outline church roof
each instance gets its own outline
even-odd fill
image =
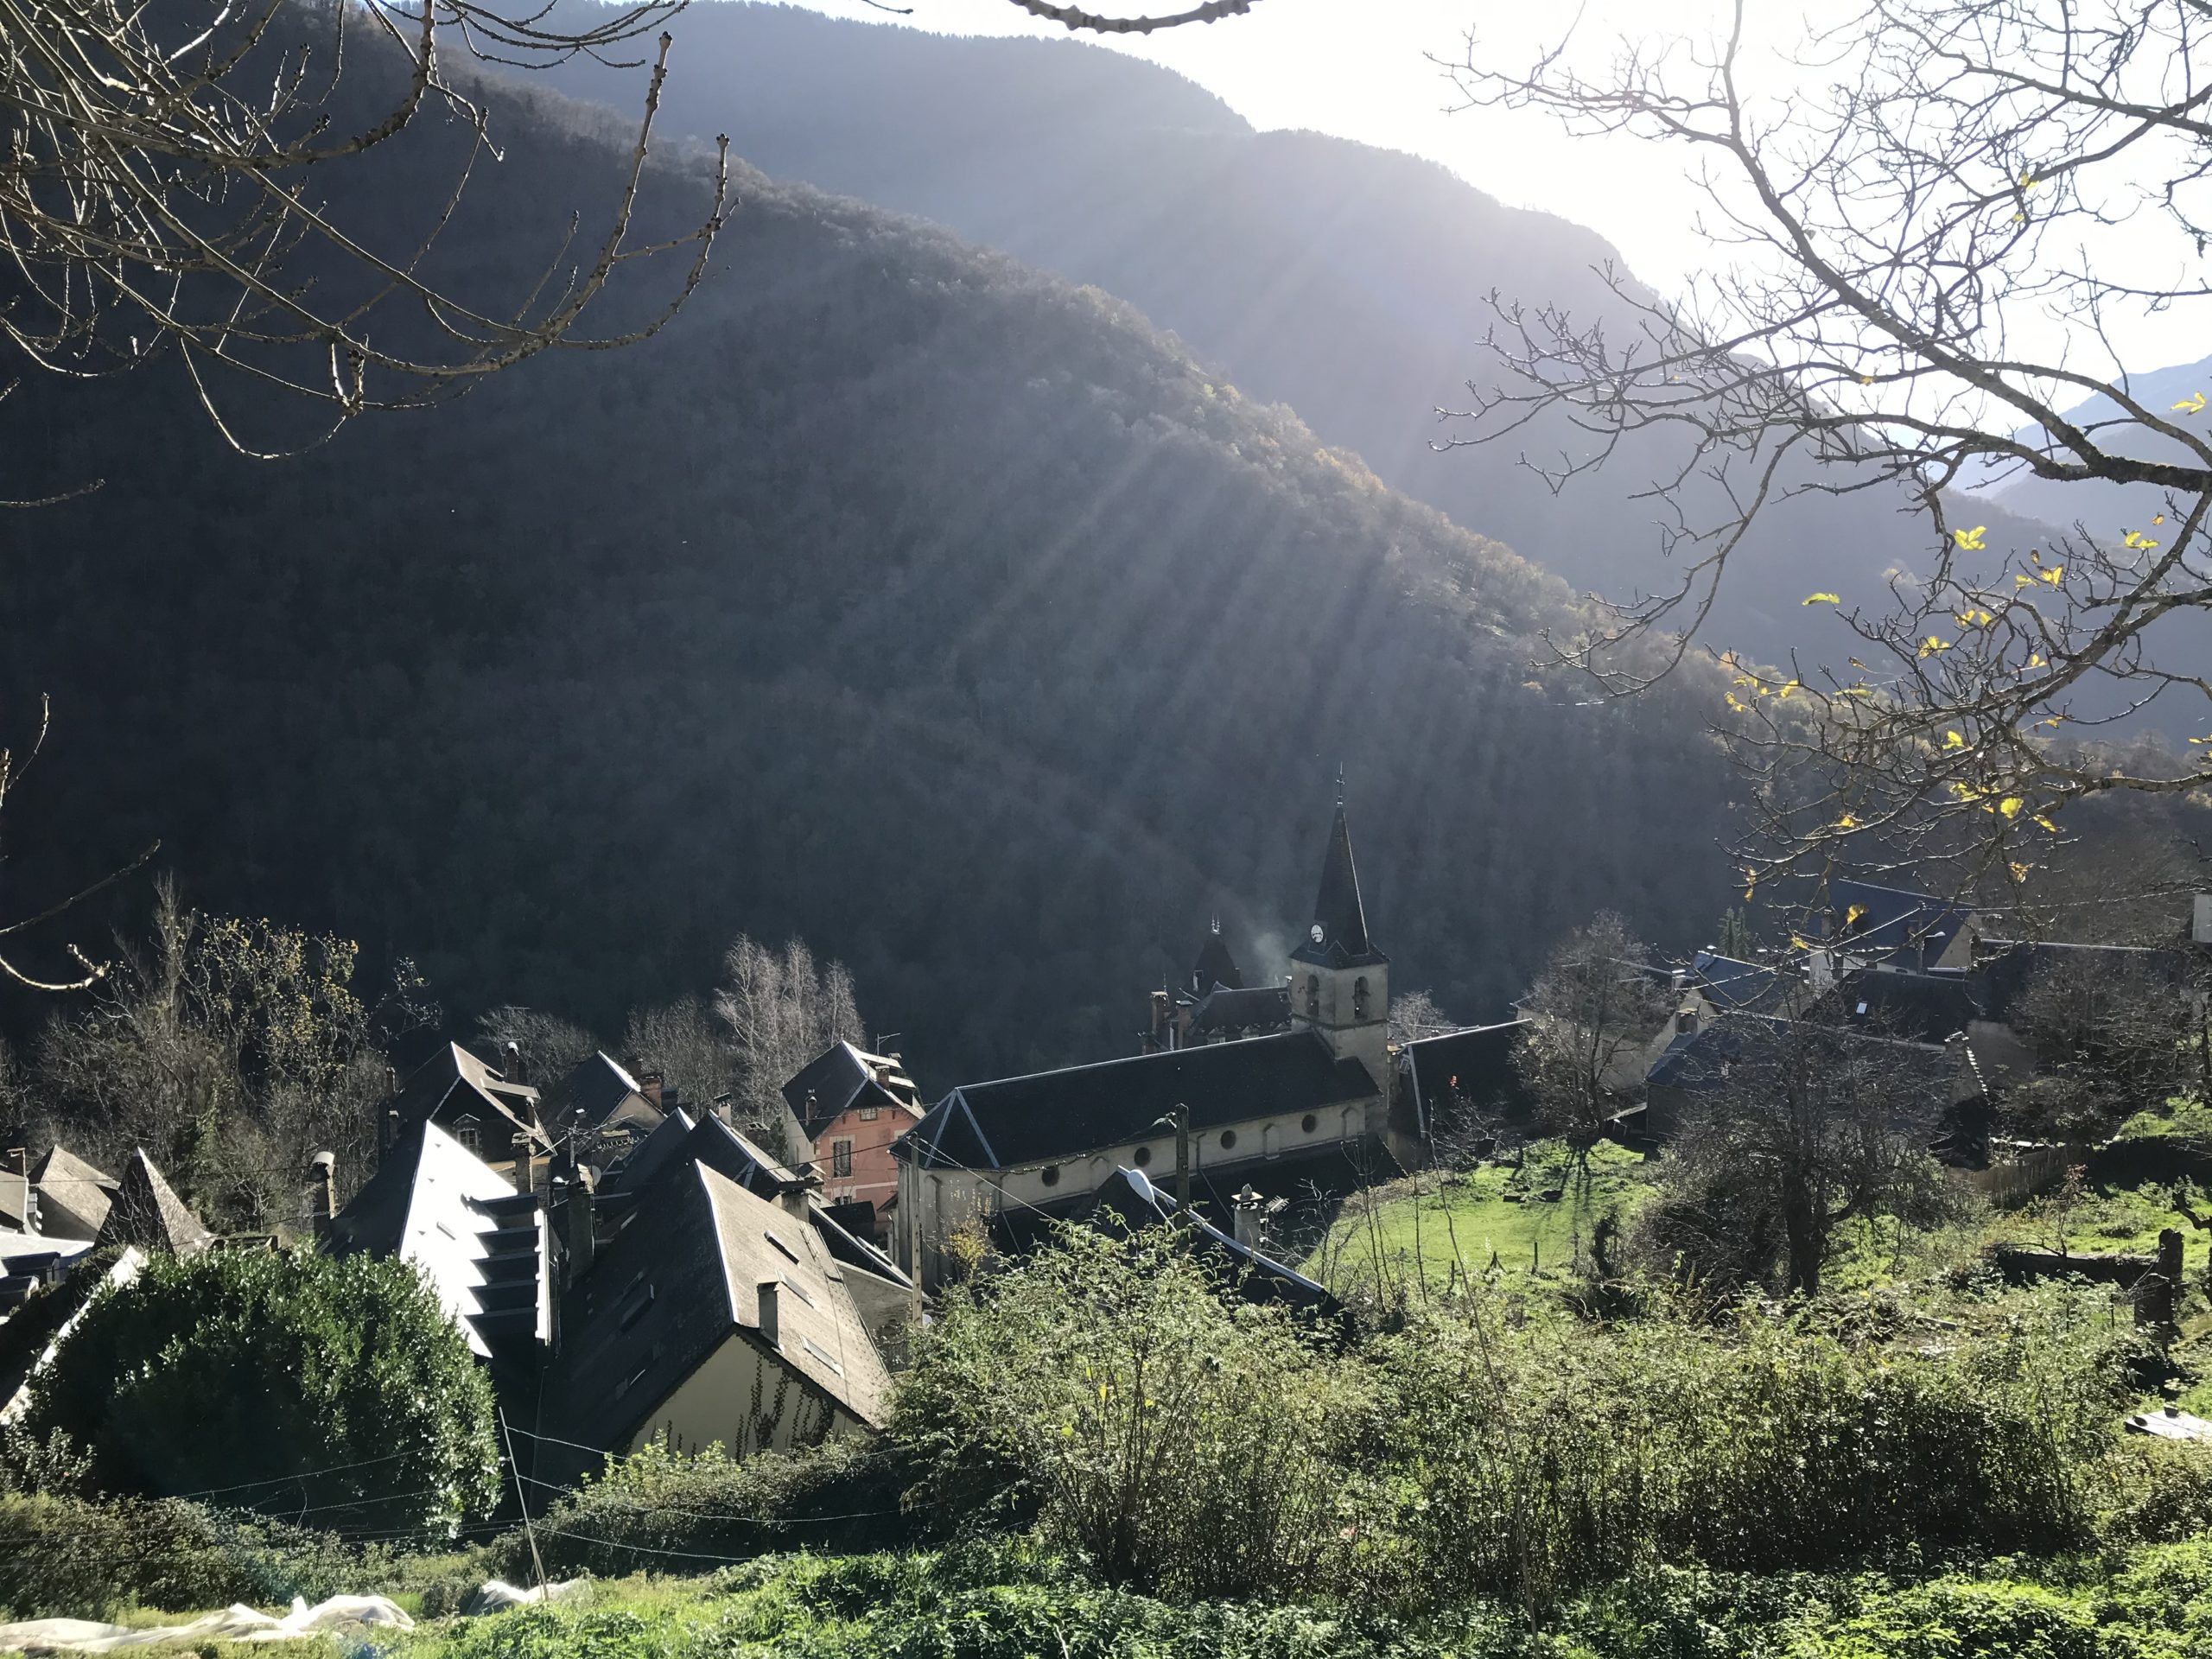
[[[1243,988],[1243,976],[1223,937],[1217,920],[1195,960],[1191,976],[1191,988],[1193,994],[1202,998],[1217,987],[1236,990]]]
[[[1222,1031],[1284,1028],[1289,1024],[1291,1015],[1288,989],[1283,985],[1235,988],[1217,986],[1197,1003],[1191,1018],[1190,1031],[1198,1036]]]
[[[1063,1158],[1158,1137],[1157,1120],[1177,1105],[1187,1106],[1193,1130],[1371,1099],[1378,1087],[1359,1059],[1335,1058],[1318,1034],[1302,1029],[1274,1035],[1153,1053],[1090,1065],[962,1086],[943,1099],[896,1145],[925,1166],[997,1169]]]
[[[1293,960],[1338,968],[1385,963],[1388,958],[1374,949],[1369,938],[1344,809],[1339,801],[1335,812],[1308,937],[1293,954]]]

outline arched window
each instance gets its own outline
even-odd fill
[[[1306,1005],[1308,1016],[1318,1019],[1319,1013],[1319,982],[1318,975],[1309,975],[1306,985]]]
[[[1368,982],[1363,976],[1356,979],[1353,989],[1353,1008],[1356,1018],[1364,1019],[1369,1012],[1370,993]]]

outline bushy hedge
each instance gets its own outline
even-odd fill
[[[189,1259],[154,1255],[130,1284],[101,1293],[35,1384],[26,1427],[37,1436],[60,1428],[92,1453],[96,1485],[111,1494],[215,1498],[226,1504],[312,1520],[338,1531],[446,1535],[497,1501],[499,1478],[490,1385],[435,1296],[409,1264],[359,1256],[334,1260],[315,1252],[211,1251]]]
[[[201,1610],[235,1603],[283,1604],[299,1595],[315,1600],[391,1580],[398,1568],[387,1551],[353,1548],[338,1538],[268,1519],[174,1500],[92,1500],[59,1496],[0,1496],[0,1605],[10,1618],[96,1617],[116,1607],[134,1605],[175,1611]]]
[[[696,1573],[767,1552],[805,1548],[823,1552],[862,1551],[896,1546],[922,1529],[900,1506],[906,1477],[893,1454],[869,1441],[842,1438],[808,1450],[733,1460],[718,1446],[695,1455],[655,1447],[608,1463],[604,1471],[554,1504],[535,1524],[536,1541],[547,1571],[557,1576],[582,1573],[617,1576],[635,1572]],[[531,1567],[527,1535],[515,1532],[500,1540],[497,1553],[500,1567],[512,1576]]]

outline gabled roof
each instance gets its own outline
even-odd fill
[[[516,1132],[528,1132],[542,1146],[546,1139],[534,1122],[539,1096],[535,1089],[505,1081],[497,1069],[457,1043],[448,1042],[411,1073],[389,1105],[407,1128],[434,1117],[448,1122],[465,1114],[503,1124],[509,1138]],[[507,1155],[512,1144],[487,1147],[493,1156]]]
[[[1406,1043],[1399,1049],[1417,1116],[1412,1127],[1416,1134],[1424,1134],[1465,1107],[1517,1115],[1532,1103],[1514,1061],[1516,1045],[1529,1023],[1524,1019],[1465,1029]]]
[[[188,1255],[209,1247],[214,1236],[195,1217],[169,1186],[142,1148],[137,1148],[128,1161],[97,1242],[99,1245],[119,1244],[167,1250],[178,1255]]]
[[[1195,1046],[1009,1079],[965,1085],[948,1096],[895,1144],[900,1154],[930,1166],[1001,1168],[1058,1159],[1160,1137],[1155,1121],[1178,1105],[1187,1106],[1194,1130],[1371,1099],[1379,1088],[1357,1058],[1336,1058],[1317,1034],[1302,1029],[1244,1040]]]
[[[1967,1030],[1972,1022],[1987,1018],[1975,984],[1962,972],[1955,970],[1920,970],[1874,967],[1851,973],[1839,982],[1823,1004],[1836,1020],[1882,1035],[1921,1042],[1940,1043]]]
[[[1344,810],[1340,801],[1335,812],[1316,899],[1313,926],[1293,955],[1293,960],[1338,968],[1386,963],[1388,958],[1374,949],[1369,937]]]
[[[576,1114],[582,1112],[581,1127],[586,1130],[597,1129],[618,1115],[648,1133],[664,1116],[646,1098],[639,1083],[626,1069],[601,1051],[576,1062],[563,1077],[547,1087],[540,1103],[541,1120],[550,1135],[558,1137],[577,1126]]]
[[[658,1407],[734,1334],[757,1345],[817,1397],[835,1402],[864,1422],[880,1424],[887,1410],[890,1381],[843,1285],[842,1272],[810,1228],[702,1163],[671,1167],[641,1203],[632,1225],[607,1248],[563,1304],[563,1343],[546,1376],[545,1415],[550,1435],[612,1451],[627,1445]],[[777,1340],[772,1344],[760,1331],[759,1286],[770,1281],[779,1285]]]
[[[603,1194],[641,1191],[671,1161],[680,1156],[697,1123],[681,1108],[673,1111],[624,1158],[601,1182],[599,1189]]]
[[[96,1237],[103,1226],[119,1183],[58,1143],[51,1147],[31,1168],[30,1180],[38,1198],[39,1228],[42,1236]],[[20,1229],[24,1224],[22,1211],[23,1186],[18,1179],[0,1174],[0,1223]]]
[[[323,1248],[338,1255],[363,1253],[408,1261],[419,1268],[475,1353],[490,1358],[509,1337],[539,1340],[550,1333],[550,1291],[543,1272],[534,1197],[521,1193],[437,1124],[426,1122],[388,1150],[377,1173],[330,1224]]]
[[[1838,880],[1829,885],[1826,937],[1844,950],[1867,954],[1909,952],[1928,962],[1941,956],[1968,917],[1950,901],[1930,894],[1861,881]]]
[[[1189,1237],[1200,1255],[1224,1273],[1232,1287],[1248,1301],[1283,1305],[1334,1319],[1344,1315],[1344,1306],[1325,1287],[1244,1243],[1193,1213],[1189,1221]],[[1088,1215],[1093,1225],[1110,1231],[1126,1233],[1175,1223],[1175,1203],[1138,1170],[1120,1166],[1096,1190]]]
[[[1757,1014],[1717,1017],[1697,1031],[1674,1038],[1646,1077],[1649,1085],[1694,1093],[1713,1093],[1724,1087],[1736,1066],[1768,1063],[1780,1057],[1789,1041],[1822,1044],[1830,1055],[1875,1059],[1893,1071],[1895,1082],[1910,1091],[1925,1089],[1928,1105],[1946,1106],[1957,1065],[1951,1052],[1942,1046]],[[1896,1103],[1901,1111],[1915,1103],[1902,1096]]]
[[[1692,959],[1690,979],[1704,996],[1724,1011],[1778,1013],[1801,983],[1793,975],[1783,973],[1772,965],[1732,959],[1708,950],[1699,950]]]
[[[1192,1033],[1204,1034],[1219,1031],[1275,1030],[1287,1027],[1291,1019],[1288,988],[1280,985],[1235,988],[1218,984],[1195,1005],[1188,1027]]]
[[[813,1060],[782,1086],[782,1095],[810,1142],[838,1116],[852,1108],[874,1105],[917,1116],[922,1112],[918,1092],[899,1058],[871,1053],[842,1039]]]

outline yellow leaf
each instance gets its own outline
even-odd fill
[[[1846,812],[1838,819],[1837,827],[1843,830],[1850,830],[1858,827],[1859,822],[1852,813]]]
[[[2037,653],[2032,653],[2026,666],[2031,669],[2043,667],[2047,665],[2044,659]]]
[[[1862,671],[1866,671],[1866,665],[1854,657],[1847,658],[1849,665]]]
[[[2174,410],[2192,415],[2202,411],[2206,406],[2206,396],[2201,391],[2196,391],[2188,397],[2176,403],[2171,406]]]
[[[2055,565],[2044,570],[2042,574],[2042,579],[2047,583],[2056,586],[2063,576],[2063,565]]]
[[[1808,952],[1812,948],[1809,944],[1798,936],[1792,934],[1789,939],[1790,947],[1794,950]]]
[[[1862,684],[1840,688],[1840,695],[1854,696],[1864,696],[1871,695],[1871,688]]]
[[[2146,537],[2141,532],[2129,531],[2123,541],[2125,546],[2143,550],[2154,550],[2160,545],[2159,542]]]
[[[2161,513],[2155,516],[2152,521],[2154,525],[2162,525],[2165,521],[2165,515]]]
[[[1943,747],[1947,749],[1964,748],[1967,745],[1965,741],[1959,732],[1955,730],[1946,730]]]
[[[1732,690],[1724,694],[1726,704],[1731,709],[1738,712],[1745,711],[1749,706],[1738,699]]]
[[[2016,817],[2024,805],[2024,798],[2017,797],[2005,797],[1998,804],[1998,810],[2007,819]]]
[[[1848,927],[1855,924],[1866,912],[1866,906],[1862,904],[1854,904],[1847,909],[1845,918],[1845,925]]]
[[[1755,869],[1746,868],[1747,884],[1744,891],[1744,896],[1746,900],[1751,899],[1754,894],[1758,874]]]
[[[2009,867],[2015,881],[2023,880],[2033,867],[2029,863],[2012,861]]]
[[[1955,530],[1952,532],[1959,550],[1973,551],[1983,550],[1983,539],[1986,525],[1979,525],[1970,530]]]
[[[1970,608],[1966,612],[1955,614],[1955,619],[1961,627],[1971,627],[1987,624],[1993,620],[1990,612],[1978,608]]]
[[[1932,634],[1928,636],[1921,646],[1917,655],[1923,659],[1932,654],[1950,649],[1950,644]]]
[[[1793,690],[1798,689],[1800,683],[1793,678],[1776,690],[1777,701],[1786,700]]]
[[[2046,815],[2037,814],[2032,821],[2049,832],[2056,833],[2057,827],[2054,821]]]
[[[2016,574],[2013,578],[2016,588],[2032,587],[2034,583],[2034,578],[2024,574]]]
[[[1840,595],[1834,593],[1826,592],[1816,592],[1808,595],[1801,602],[1801,606],[1809,606],[1818,603],[1840,603]]]
[[[1861,376],[1860,382],[1861,385],[1871,385],[1873,382],[1874,376],[1869,374]]]

